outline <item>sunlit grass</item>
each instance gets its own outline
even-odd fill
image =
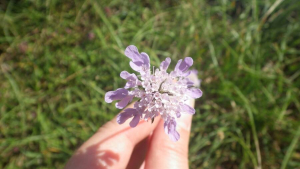
[[[300,168],[300,148],[299,144],[300,122],[300,68],[300,2],[296,0],[283,1],[279,0],[257,1],[259,0],[231,1],[218,0],[210,1],[127,1],[97,1],[93,0],[79,1],[59,1],[25,0],[23,1],[2,1],[0,5],[0,168],[62,168],[75,150],[103,124],[114,117],[119,112],[114,106],[104,103],[104,93],[126,84],[118,75],[123,70],[131,70],[123,52],[126,46],[132,44],[150,55],[152,63],[157,66],[162,59],[169,56],[174,60],[188,56],[192,57],[202,82],[203,97],[197,100],[190,142],[190,168]]]

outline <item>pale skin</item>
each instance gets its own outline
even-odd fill
[[[148,122],[141,120],[135,128],[131,128],[129,125],[130,119],[121,125],[117,123],[115,118],[105,124],[77,150],[65,166],[65,169],[95,169],[110,168],[114,169],[127,168],[133,169],[137,168],[148,169],[159,168],[188,169],[188,147],[192,115],[183,114],[177,121],[177,130],[180,134],[180,139],[176,142],[171,141],[165,132],[163,127],[164,121],[157,116],[151,125],[151,118]],[[187,103],[194,108],[194,100],[191,100]]]

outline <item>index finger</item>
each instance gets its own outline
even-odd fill
[[[107,167],[108,166],[112,168],[125,168],[129,160],[134,147],[138,143],[148,136],[153,131],[157,124],[158,120],[152,124],[147,122],[143,120],[139,122],[138,126],[134,128],[129,127],[130,120],[128,120],[123,124],[121,125],[116,122],[116,117],[103,126],[89,139],[80,147],[66,165],[65,169],[83,169],[88,168],[90,169]]]

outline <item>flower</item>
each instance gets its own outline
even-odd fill
[[[139,76],[133,73],[131,74],[126,71],[121,72],[120,77],[126,80],[127,82],[124,87],[116,90],[107,92],[105,96],[105,100],[108,104],[115,100],[121,100],[115,104],[117,108],[122,109],[126,107],[134,98],[139,98],[134,104],[134,108],[127,108],[117,116],[117,123],[122,124],[131,117],[130,127],[136,127],[140,120],[146,120],[150,119],[154,120],[155,117],[160,116],[164,121],[164,129],[166,133],[172,141],[179,141],[180,135],[176,130],[177,125],[176,120],[181,117],[182,113],[193,115],[195,113],[195,109],[184,103],[189,99],[195,99],[202,96],[202,91],[194,86],[200,86],[200,81],[196,78],[197,71],[188,69],[193,65],[193,60],[191,57],[187,57],[178,61],[174,70],[168,73],[167,70],[171,62],[169,57],[162,61],[159,68],[157,68],[151,72],[149,56],[145,52],[139,53],[138,48],[130,44],[125,51],[125,55],[131,60],[130,63],[131,68],[139,73]],[[194,79],[190,79],[190,74],[194,74]]]

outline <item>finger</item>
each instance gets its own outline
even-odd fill
[[[181,118],[177,122],[178,125],[177,129],[180,134],[180,139],[176,142],[171,141],[168,136],[165,132],[163,127],[164,121],[161,119],[157,127],[153,133],[152,136],[148,152],[145,161],[145,169],[157,168],[188,169],[188,147],[189,139],[191,124],[192,116],[190,115],[183,114]],[[188,104],[194,108],[194,100],[190,100]]]
[[[148,147],[149,138],[147,136],[146,138],[141,141],[141,142],[136,145],[131,155],[131,157],[128,164],[126,168],[131,169],[135,169],[140,168],[145,159]]]
[[[138,125],[134,128],[129,127],[129,123],[131,119],[127,120],[124,124],[121,125],[116,122],[116,118],[114,118],[99,129],[97,133],[96,133],[80,147],[66,165],[65,169],[74,169],[89,168],[89,169],[110,167],[111,168],[125,168],[129,160],[134,147],[138,143],[149,135],[154,129],[159,122],[152,123],[141,120]]]

